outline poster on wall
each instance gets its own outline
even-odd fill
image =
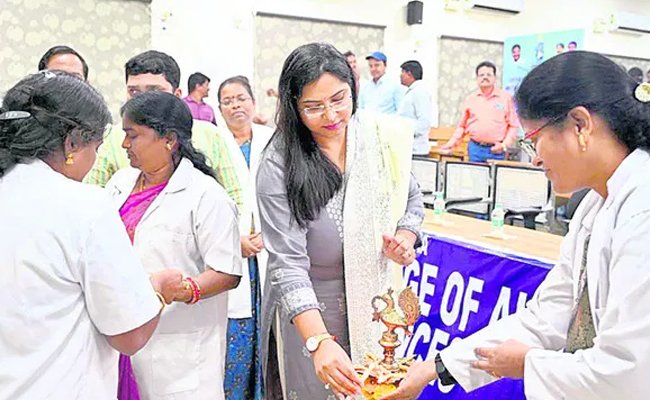
[[[558,54],[568,51],[580,50],[584,49],[584,41],[585,33],[584,29],[576,29],[574,30],[560,31],[527,35],[517,36],[507,38],[504,42],[504,53],[503,82],[502,87],[511,94],[513,94],[525,76],[530,70],[544,61]]]

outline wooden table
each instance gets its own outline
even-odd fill
[[[552,263],[558,260],[561,241],[564,239],[560,236],[538,231],[506,225],[504,230],[506,234],[516,237],[511,240],[501,240],[482,236],[492,230],[490,221],[486,221],[454,214],[444,213],[443,220],[452,223],[448,226],[433,223],[433,211],[426,209],[425,218],[422,230],[437,235],[445,236],[472,244],[517,254],[546,260]]]
[[[448,150],[443,150],[439,147],[430,147],[429,157],[435,159],[442,161],[445,160],[464,161],[466,157],[466,153],[461,150],[456,149]]]
[[[468,136],[466,136],[451,150],[441,150],[440,147],[446,143],[452,136],[456,129],[455,125],[450,127],[441,127],[431,128],[429,134],[429,140],[435,142],[435,145],[430,147],[429,157],[439,160],[456,160],[463,161],[467,159],[467,146]]]
[[[486,161],[488,164],[495,165],[505,166],[516,167],[535,168],[541,170],[543,169],[539,167],[536,167],[531,163],[519,161],[505,160],[500,160],[490,159]]]

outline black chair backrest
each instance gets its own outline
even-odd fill
[[[566,206],[566,219],[572,219],[575,212],[581,202],[589,191],[589,188],[585,188],[573,193],[569,199]]]

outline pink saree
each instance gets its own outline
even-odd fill
[[[166,186],[167,181],[158,185],[151,187],[139,192],[131,194],[119,210],[120,216],[125,226],[132,243],[133,243],[136,229],[138,224],[146,211],[151,204]],[[140,400],[137,383],[132,367],[129,356],[120,354],[119,363],[118,400]]]

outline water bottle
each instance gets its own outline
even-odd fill
[[[436,192],[434,196],[435,196],[434,203],[433,202],[434,208],[434,219],[437,221],[441,221],[445,210],[445,201],[443,197],[443,193],[441,192]]]
[[[491,214],[491,222],[493,230],[500,233],[503,233],[504,227],[505,211],[500,204],[496,204]]]

